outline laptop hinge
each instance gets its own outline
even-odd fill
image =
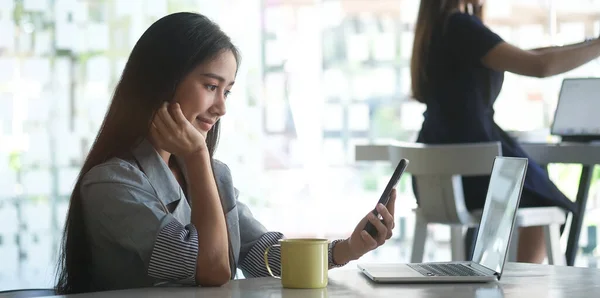
[[[490,273],[493,275],[498,277],[498,281],[500,276],[499,273],[491,269],[476,262],[471,261],[470,264],[470,266],[474,267],[479,271],[483,273]]]

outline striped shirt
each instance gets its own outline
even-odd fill
[[[197,254],[198,252],[198,234],[192,224],[185,227],[172,222],[160,231],[157,237],[152,254],[150,258],[148,270],[148,275],[157,279],[174,281],[189,280],[193,282],[195,275]],[[276,232],[267,232],[257,241],[241,263],[238,264],[241,269],[245,271],[245,277],[265,277],[270,276],[265,266],[263,256],[266,249],[276,243],[283,238],[283,234]],[[280,251],[279,247],[275,247],[268,253],[269,263],[274,275],[280,275]]]
[[[199,236],[196,228],[191,222],[191,208],[181,188],[165,163],[147,141],[142,141],[128,157],[114,158],[95,167],[85,174],[81,183],[82,207],[85,227],[90,245],[92,260],[90,266],[94,290],[111,290],[162,285],[195,285],[195,277]],[[247,206],[238,200],[238,191],[234,188],[230,171],[226,165],[216,160],[212,163],[215,179],[221,198],[230,240],[232,273],[240,268],[246,277],[269,277],[263,258],[264,251],[284,237],[281,233],[268,231],[252,214]],[[275,275],[280,273],[280,252],[278,247],[274,247],[269,254],[269,265]]]

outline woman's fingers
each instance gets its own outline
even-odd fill
[[[150,134],[152,137],[152,138],[156,144],[154,145],[162,146],[163,144],[163,136],[157,126],[154,121],[153,121],[150,126]]]
[[[153,119],[152,126],[158,131],[160,131],[162,136],[167,136],[169,133],[169,129],[168,127],[162,118],[159,115],[160,111],[159,109]]]
[[[178,131],[179,131],[177,123],[175,121],[169,112],[169,103],[165,102],[157,112],[158,116],[162,121],[167,129],[168,129],[170,133],[174,133]]]
[[[183,125],[188,121],[183,113],[179,104],[180,103],[173,103],[171,107],[172,116],[175,122],[179,125]]]
[[[367,231],[363,230],[360,234],[361,238],[363,241],[366,247],[370,249],[368,250],[371,250],[377,247],[378,243],[377,242]]]
[[[377,205],[377,210],[379,213],[383,218],[384,223],[387,229],[386,238],[388,240],[391,236],[392,231],[394,227],[394,219],[393,215],[389,212],[387,208],[381,204]]]
[[[370,213],[365,216],[361,220],[355,228],[354,233],[359,233],[364,229],[366,225],[369,220],[367,219],[369,218],[368,216],[373,212],[369,212]]]
[[[369,216],[369,222],[374,225],[377,230],[377,235],[376,240],[378,244],[378,245],[382,245],[385,241],[385,239],[387,235],[387,228],[378,217],[371,213]]]

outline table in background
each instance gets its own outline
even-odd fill
[[[589,190],[595,164],[600,164],[600,143],[572,143],[565,142],[561,143],[521,143],[522,147],[534,161],[543,166],[554,163],[571,164],[579,164],[583,166],[575,202],[578,212],[572,216],[571,225],[568,236],[566,253],[565,253],[567,264],[573,267],[579,246],[579,240],[586,209]],[[386,144],[356,145],[355,161],[389,161],[388,147],[393,146],[393,142]]]
[[[587,298],[598,294],[600,287],[600,270],[591,268],[583,268],[526,264],[508,263],[501,281],[487,284],[377,284],[372,282],[356,269],[346,268],[330,270],[329,275],[329,284],[327,288],[314,290],[304,290],[282,289],[280,281],[273,278],[259,278],[235,280],[219,288],[147,288],[119,291],[101,292],[63,297],[129,297],[133,298],[142,297],[216,297],[243,297],[253,298],[300,297],[304,298],[339,297],[458,297],[462,298],[475,297],[479,298],[550,297]]]
[[[600,164],[600,143],[572,143],[564,142],[555,144],[547,143],[521,143],[522,147],[532,159],[542,166],[546,166],[553,163],[572,164],[578,164],[582,165],[582,170],[575,202],[577,210],[577,214],[573,214],[565,253],[567,265],[573,267],[579,246],[579,240],[586,210],[590,186],[593,175],[595,165]]]

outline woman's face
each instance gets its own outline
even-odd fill
[[[213,59],[198,66],[189,74],[185,78],[178,86],[174,97],[174,101],[180,104],[183,113],[186,119],[201,133],[206,137],[207,133],[213,126],[226,112],[225,101],[234,83],[237,67],[237,62],[232,52],[228,50],[221,53]]]

